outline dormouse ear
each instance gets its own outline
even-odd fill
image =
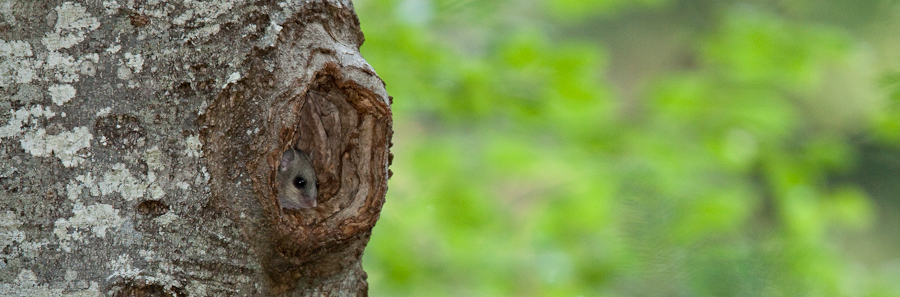
[[[293,162],[296,157],[295,154],[294,149],[287,149],[282,155],[280,162],[279,170],[282,171],[286,171],[289,167],[290,163]]]
[[[301,157],[311,162],[312,162],[313,151],[312,151],[309,153],[306,152],[302,150],[297,150],[297,151],[300,156]]]

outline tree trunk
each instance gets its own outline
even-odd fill
[[[350,0],[278,1],[211,0],[207,1],[110,0],[98,1],[0,0],[0,221],[0,296],[321,296],[367,295],[366,275],[361,266],[361,256],[383,204],[389,174],[391,127],[390,100],[379,77],[358,53],[363,37]],[[319,184],[317,208],[293,210],[282,208],[277,199],[276,173],[282,152],[292,146],[311,153]]]

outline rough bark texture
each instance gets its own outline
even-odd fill
[[[0,296],[266,296],[273,295],[318,296],[366,295],[366,275],[361,266],[361,255],[384,202],[390,157],[391,121],[390,100],[379,77],[358,53],[363,37],[350,0],[288,1],[209,0],[205,1],[106,0],[102,1],[0,0],[0,208]],[[299,211],[282,209],[277,202],[275,175],[280,154],[291,145],[312,153],[320,185],[317,208]]]

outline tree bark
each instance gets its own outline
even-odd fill
[[[274,1],[209,0],[205,1],[106,0],[102,1],[0,0],[0,225],[0,296],[332,296],[367,295],[366,277],[360,258],[383,205],[389,171],[392,126],[390,100],[379,77],[358,52],[364,38],[350,0]],[[285,210],[278,204],[275,180],[280,154],[292,146],[311,153],[319,182],[318,206],[308,210]]]

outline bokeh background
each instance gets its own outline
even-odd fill
[[[900,59],[900,2],[873,0],[792,0],[750,1],[718,0],[355,0],[355,6],[367,39],[361,51],[385,82],[394,100],[394,159],[387,200],[363,259],[374,296],[900,296]]]

